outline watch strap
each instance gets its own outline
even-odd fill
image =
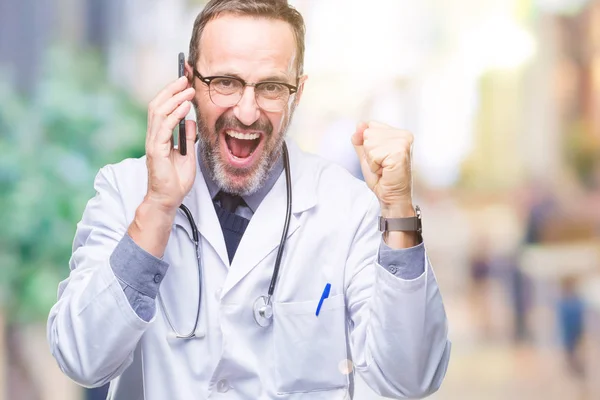
[[[421,214],[420,209],[417,205],[415,208],[416,216],[412,217],[402,218],[387,218],[380,216],[379,219],[379,228],[380,232],[395,231],[417,232],[422,233]]]

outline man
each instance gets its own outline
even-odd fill
[[[76,232],[70,277],[59,285],[59,298],[48,319],[48,341],[62,371],[84,386],[99,386],[111,381],[109,399],[203,399],[208,398],[253,399],[341,399],[351,397],[355,369],[378,394],[398,398],[426,396],[438,389],[444,377],[450,353],[445,312],[435,279],[425,253],[412,201],[410,159],[412,134],[375,122],[359,124],[352,138],[368,187],[339,167],[302,152],[284,137],[307,78],[303,75],[304,27],[302,17],[283,0],[211,0],[198,17],[193,27],[186,76],[170,84],[149,103],[145,159],[127,161],[101,169],[94,184],[98,194],[89,202]],[[198,121],[186,121],[188,154],[184,156],[170,144],[173,129],[194,105]],[[284,225],[288,225],[285,247],[272,296],[270,289]],[[286,208],[286,148],[289,152],[292,199],[288,223]],[[378,216],[387,218],[388,229],[382,235],[378,230]],[[194,152],[195,132],[200,139]]]

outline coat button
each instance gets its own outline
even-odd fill
[[[157,274],[154,275],[154,279],[153,279],[155,283],[159,283],[161,281],[162,277],[162,275],[157,273]]]
[[[227,380],[224,379],[217,382],[217,390],[219,393],[223,393],[227,392],[230,388],[229,384]]]

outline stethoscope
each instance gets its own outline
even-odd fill
[[[292,196],[291,179],[288,150],[284,141],[283,146],[283,157],[286,185],[287,208],[284,226],[268,291],[266,296],[259,296],[255,301],[253,305],[253,310],[254,318],[257,324],[262,327],[267,327],[271,325],[273,320],[273,312],[272,299],[279,272],[282,257],[288,234],[292,205]],[[197,308],[194,326],[190,332],[186,334],[179,332],[174,326],[160,294],[158,296],[160,305],[163,310],[166,320],[172,331],[169,335],[170,338],[185,339],[190,339],[203,336],[196,333],[199,319],[201,304],[202,268],[202,263],[200,249],[199,233],[193,217],[189,209],[182,203],[179,208],[184,212],[190,224],[192,231],[192,236],[194,244],[198,266],[198,275],[197,273],[199,291]]]

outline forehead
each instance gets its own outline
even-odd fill
[[[292,27],[284,21],[257,17],[239,16],[227,14],[218,17],[207,23],[200,40],[200,50],[199,65],[211,69],[207,73],[238,73],[247,77],[265,74],[276,74],[295,75],[296,43]]]

